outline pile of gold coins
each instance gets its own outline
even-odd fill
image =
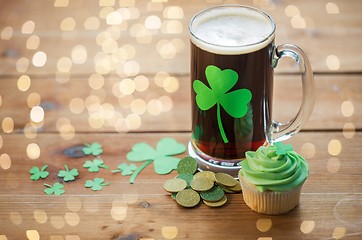
[[[219,207],[224,205],[227,201],[227,197],[225,193],[237,193],[241,192],[241,187],[239,181],[235,180],[231,175],[224,173],[216,173],[208,171],[197,172],[197,163],[195,159],[191,157],[184,157],[179,163],[177,168],[178,176],[172,179],[167,180],[164,184],[164,189],[171,194],[178,204],[184,207],[193,207],[199,204],[201,200],[209,207]]]

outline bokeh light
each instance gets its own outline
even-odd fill
[[[72,49],[71,56],[73,63],[78,64],[82,64],[86,62],[87,58],[87,49],[82,45],[77,45]]]
[[[120,201],[116,199],[112,203],[111,215],[113,219],[119,221],[124,220],[127,216],[128,204],[127,204],[122,201]]]
[[[76,114],[80,114],[84,111],[85,105],[84,101],[80,98],[74,98],[70,101],[69,106],[69,108],[72,113]]]
[[[337,173],[339,171],[341,164],[340,160],[338,158],[334,157],[333,157],[329,159],[327,164],[327,168],[328,172],[333,173]]]
[[[266,218],[264,219],[258,219],[256,223],[256,225],[257,229],[261,232],[266,232],[270,230],[272,226],[272,220],[270,218]]]
[[[314,230],[315,226],[315,221],[303,221],[301,224],[300,229],[304,234],[308,234],[312,232]]]
[[[32,143],[28,144],[26,149],[26,153],[29,158],[33,160],[38,159],[40,156],[40,147],[35,143]]]
[[[328,55],[326,59],[326,63],[327,67],[331,70],[338,70],[340,67],[340,63],[339,58],[335,55]]]
[[[128,115],[127,115],[125,119],[125,123],[128,129],[133,130],[134,130],[138,129],[141,125],[141,117],[140,119],[139,115],[133,113]]]
[[[163,14],[164,18],[171,19],[181,19],[185,16],[184,15],[182,8],[178,6],[169,6],[164,9]]]
[[[163,226],[161,230],[162,236],[167,239],[175,239],[178,235],[178,228],[175,226]]]
[[[65,222],[63,217],[61,216],[51,216],[50,218],[50,222],[53,227],[59,230],[60,229],[61,229],[65,226]]]
[[[35,92],[34,92],[30,94],[29,94],[27,98],[27,104],[29,108],[32,108],[36,106],[40,105],[41,102],[41,98],[39,94]]]
[[[300,151],[302,156],[307,159],[310,159],[314,157],[316,150],[315,145],[312,143],[305,143],[301,146],[301,150]]]
[[[5,170],[9,169],[11,166],[11,159],[9,155],[5,153],[4,153],[0,155],[0,167]]]
[[[114,6],[115,4],[115,0],[99,0],[99,6],[104,7],[110,6]]]
[[[299,29],[306,28],[306,22],[304,18],[300,16],[296,15],[298,16],[293,16],[291,19],[291,24],[293,28]]]
[[[31,123],[27,123],[24,128],[23,131],[24,129],[24,136],[29,139],[34,139],[37,135],[37,128],[35,124]]]
[[[348,122],[344,124],[343,129],[343,134],[345,138],[352,138],[354,137],[356,132],[354,123]]]
[[[30,117],[33,122],[38,123],[42,122],[44,119],[44,112],[43,108],[39,106],[36,106],[32,108],[30,112]]]
[[[68,209],[73,212],[77,212],[81,210],[82,203],[80,199],[77,197],[69,197],[66,202],[67,204]]]
[[[2,29],[4,30],[1,31],[0,38],[4,40],[7,40],[11,39],[12,35],[13,37],[13,28],[9,26],[6,27]]]
[[[157,99],[153,99],[151,100],[147,103],[147,112],[151,115],[155,116],[160,114],[161,112],[162,114],[163,108],[161,101]]]
[[[28,239],[29,240],[40,240],[40,236],[37,230],[26,230],[26,235]]]
[[[27,71],[29,67],[29,61],[26,57],[22,57],[18,59],[16,63],[16,69],[17,71],[22,73]]]
[[[168,96],[161,96],[159,99],[160,103],[161,101],[162,106],[162,110],[163,112],[167,112],[171,111],[173,107],[173,103],[172,99]]]
[[[54,3],[54,7],[67,7],[69,4],[69,0],[55,0]]]
[[[47,56],[45,52],[41,51],[36,52],[33,56],[32,61],[32,62],[34,66],[39,67],[43,67],[45,64],[47,60]]]
[[[47,213],[43,210],[39,209],[35,209],[37,210],[34,210],[33,214],[34,218],[38,223],[42,224],[46,223],[48,218]]]
[[[33,50],[38,48],[40,43],[40,38],[38,37],[39,36],[34,35],[30,36],[27,40],[26,44],[26,48],[30,50]]]
[[[80,218],[78,214],[74,212],[67,212],[69,213],[65,213],[64,217],[65,221],[68,225],[73,226],[73,227],[78,225],[80,221]]]
[[[339,14],[339,8],[336,3],[330,2],[328,2],[325,7],[326,10],[328,14]]]
[[[24,34],[32,34],[34,30],[35,26],[35,23],[33,21],[29,20],[30,21],[26,21],[22,26],[21,32]]]
[[[90,17],[89,17],[85,20],[84,24],[84,28],[87,30],[95,30],[99,29],[100,25],[100,22],[98,18],[94,16]]]
[[[122,15],[119,12],[115,11],[110,13],[109,13],[106,18],[106,23],[109,25],[118,25],[122,23],[123,19]]]
[[[154,15],[150,15],[152,16],[148,16],[145,20],[145,25],[146,29],[159,29],[161,26],[161,20],[158,16]]]
[[[339,240],[337,239],[341,239],[345,236],[346,230],[346,228],[342,227],[336,227],[335,229],[334,227],[333,233],[332,235],[334,239]]]
[[[141,115],[146,112],[147,108],[147,106],[146,102],[142,99],[136,99],[134,100],[133,100],[130,107],[131,107],[131,111],[136,114],[139,115]]]
[[[14,129],[14,122],[12,118],[10,117],[5,117],[2,121],[2,128],[5,134],[6,133],[11,133]]]
[[[333,156],[336,156],[340,154],[342,150],[342,143],[338,140],[336,139],[332,139],[328,144],[328,153]]]
[[[72,62],[70,58],[66,57],[61,57],[57,62],[57,70],[60,72],[69,72],[72,66]]]
[[[291,17],[298,16],[300,15],[300,11],[299,8],[294,5],[289,5],[285,8],[285,12],[286,16]]]
[[[351,117],[354,113],[354,106],[352,102],[350,101],[344,101],[341,106],[341,111],[343,116],[346,117]]]
[[[120,82],[119,87],[120,92],[125,95],[131,95],[135,90],[135,85],[134,81],[128,78],[127,78],[125,79],[124,79]]]
[[[68,17],[64,19],[63,19],[60,25],[60,29],[63,31],[73,31],[75,29],[76,25],[76,21],[72,17]]]
[[[135,90],[139,92],[143,92],[147,90],[149,86],[149,81],[147,77],[143,75],[139,75],[134,78]]]
[[[24,91],[24,92],[28,90],[29,89],[31,84],[31,80],[29,76],[25,75],[23,75],[19,77],[17,82],[17,86],[20,91]]]
[[[19,212],[10,212],[9,214],[9,218],[12,223],[16,225],[20,225],[22,222],[23,221],[22,216]]]

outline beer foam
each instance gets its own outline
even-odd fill
[[[191,36],[191,41],[196,45],[204,50],[219,54],[242,54],[256,51],[268,45],[274,38],[274,31],[275,27],[274,23],[269,17],[269,16],[252,8],[230,6],[232,7],[222,6],[207,10],[198,14],[193,20],[190,26]]]

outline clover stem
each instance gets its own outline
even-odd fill
[[[98,166],[106,169],[109,169],[109,167],[104,165],[100,165]]]
[[[52,188],[52,186],[48,184],[43,184],[46,186],[50,188]]]
[[[148,165],[154,160],[148,160],[148,161],[144,163],[138,168],[134,171],[130,179],[130,183],[134,183],[135,179],[140,172]]]
[[[68,173],[69,171],[69,169],[67,165],[64,165],[65,168]]]
[[[88,143],[84,143],[85,146],[87,147],[91,147]]]
[[[100,184],[102,186],[106,186],[110,184],[112,182],[106,182],[108,183]]]
[[[49,165],[45,165],[41,170],[42,171],[44,171],[48,166]]]
[[[224,143],[228,143],[228,140],[225,134],[222,124],[220,112],[220,105],[221,104],[217,103],[217,119],[219,128],[222,138],[224,142]]]

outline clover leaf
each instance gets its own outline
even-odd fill
[[[283,145],[283,143],[281,142],[277,142],[273,144],[277,149],[276,154],[281,155],[286,155],[288,152],[293,151],[292,145],[290,144]]]
[[[101,154],[102,153],[103,153],[102,147],[103,146],[96,142],[91,145],[90,145],[87,143],[85,143],[86,148],[85,146],[82,150],[85,155],[89,155],[91,154],[95,156],[97,156]]]
[[[94,178],[93,182],[92,180],[87,180],[85,184],[85,187],[89,188],[91,187],[93,191],[97,191],[102,190],[102,186],[106,186],[110,184],[110,182],[106,183],[102,183],[105,181],[103,178]]]
[[[136,176],[148,165],[152,162],[154,163],[154,169],[157,174],[169,174],[172,170],[177,169],[177,166],[180,159],[176,157],[172,157],[170,156],[183,153],[186,149],[185,145],[177,142],[174,138],[162,138],[157,144],[156,149],[154,149],[148,144],[143,142],[135,144],[132,148],[132,151],[127,154],[127,160],[134,162],[140,162],[147,161],[138,168],[133,173],[130,179],[130,183],[134,183]]]
[[[110,167],[103,165],[104,161],[100,159],[94,159],[93,161],[87,160],[83,165],[83,167],[88,168],[89,168],[88,171],[91,172],[99,172],[100,169],[99,168],[101,167],[106,169],[110,169],[108,168]]]
[[[67,171],[61,170],[59,171],[58,176],[58,177],[62,177],[64,181],[72,181],[76,178],[74,177],[79,175],[79,174],[77,169],[75,169],[69,170],[68,166],[66,165],[64,165],[64,166],[66,170]]]
[[[238,74],[234,71],[230,69],[222,70],[215,66],[211,65],[206,67],[205,74],[207,81],[209,84],[210,88],[205,85],[204,83],[199,80],[195,80],[193,83],[193,88],[196,94],[196,102],[198,106],[201,110],[207,110],[217,104],[217,119],[220,133],[225,144],[229,142],[224,131],[221,119],[220,108],[220,104],[227,113],[231,116],[235,118],[241,118],[246,114],[248,109],[247,105],[251,100],[252,96],[251,92],[247,89],[238,89],[231,92],[227,92],[238,82]]]
[[[31,170],[28,171],[33,175],[30,178],[30,179],[35,180],[39,180],[41,178],[46,178],[49,174],[49,172],[44,170],[49,166],[47,165],[45,165],[41,170],[37,167],[34,166]]]
[[[55,195],[60,195],[66,192],[62,189],[64,186],[65,185],[58,183],[54,183],[54,185],[52,186],[48,184],[43,184],[47,187],[49,188],[45,189],[44,188],[44,192],[48,195],[54,194]]]
[[[133,171],[137,170],[137,166],[135,164],[131,164],[129,165],[125,163],[123,163],[117,166],[119,167],[116,167],[120,170],[113,170],[111,171],[115,173],[120,172],[122,172],[123,177],[124,176],[128,175],[132,175],[133,173]]]

